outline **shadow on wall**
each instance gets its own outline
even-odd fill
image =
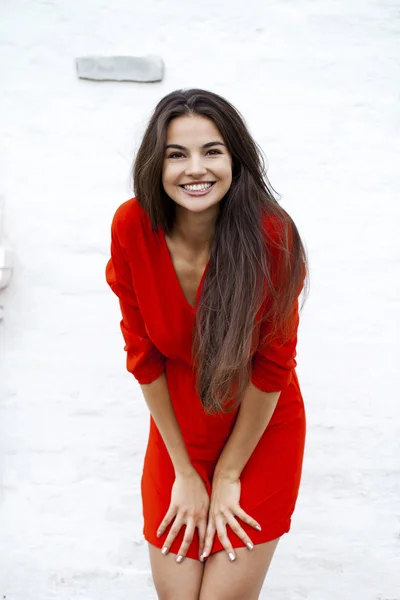
[[[0,292],[10,283],[12,275],[13,265],[13,252],[11,248],[7,243],[5,237],[3,225],[4,213],[4,199],[0,196]],[[0,322],[3,316],[3,307],[0,302]]]

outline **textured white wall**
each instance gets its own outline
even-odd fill
[[[0,194],[6,198],[6,232],[18,255],[12,284],[0,297],[5,309],[1,325],[0,384],[0,597],[9,600],[47,600],[154,599],[146,549],[141,532],[140,477],[148,425],[147,409],[131,376],[125,372],[117,303],[103,281],[112,215],[117,206],[130,196],[129,168],[149,112],[164,94],[179,87],[204,87],[225,95],[241,110],[269,159],[269,176],[307,241],[312,271],[312,292],[303,314],[299,347],[299,374],[308,411],[308,440],[302,488],[292,532],[281,542],[262,598],[326,600],[392,600],[399,599],[400,517],[398,336],[399,330],[399,146],[400,15],[398,3],[387,0],[289,0],[272,2],[228,0],[175,3],[152,0],[74,1],[4,0],[0,7]],[[162,54],[166,63],[166,78],[161,84],[97,83],[76,79],[74,56],[96,54]]]

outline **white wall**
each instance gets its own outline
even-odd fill
[[[47,600],[154,599],[146,548],[141,535],[140,475],[149,419],[140,392],[125,368],[117,304],[104,282],[111,217],[117,206],[130,196],[129,168],[147,117],[160,97],[178,87],[203,87],[221,93],[238,106],[269,158],[271,180],[295,219],[308,246],[312,271],[311,294],[303,315],[299,347],[299,374],[308,411],[308,440],[302,489],[291,533],[281,542],[262,598],[326,600],[394,600],[399,594],[400,527],[399,522],[399,369],[398,365],[399,301],[399,112],[398,105],[400,12],[397,4],[388,0],[313,0],[164,2],[157,0],[70,1],[4,0],[0,7],[0,193],[5,199],[5,228],[18,257],[12,284],[0,297],[5,309],[1,325],[0,404],[0,596],[12,600]],[[73,64],[77,54],[161,54],[166,62],[166,78],[161,84],[101,83],[77,80]]]

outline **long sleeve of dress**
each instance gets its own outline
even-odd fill
[[[263,322],[260,329],[260,344],[253,358],[251,380],[254,386],[265,392],[272,392],[281,391],[287,387],[291,380],[292,372],[296,366],[296,359],[297,333],[299,321],[298,302],[296,298],[292,311],[290,319],[290,326],[291,334],[290,339],[283,343],[276,339],[266,343],[261,342],[265,338],[268,322]]]
[[[260,344],[253,357],[252,366],[251,380],[255,387],[266,392],[275,392],[284,390],[290,383],[293,371],[297,364],[295,359],[296,355],[297,337],[299,322],[299,296],[303,287],[305,275],[305,265],[304,267],[303,278],[296,295],[289,317],[288,334],[285,340],[277,338],[264,342],[270,324],[265,319],[260,326]],[[278,221],[271,221],[269,225],[269,229],[276,244],[270,245],[270,254],[272,262],[272,279],[277,282],[278,271],[283,263],[279,243],[284,229]]]
[[[132,373],[140,384],[150,383],[159,377],[165,368],[165,358],[149,338],[146,328],[137,300],[133,285],[131,273],[124,249],[119,242],[117,233],[113,224],[111,239],[111,257],[106,266],[106,279],[112,290],[119,299],[122,316],[120,325],[125,344],[124,349],[127,353],[127,370]]]

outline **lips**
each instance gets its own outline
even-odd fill
[[[216,182],[197,182],[199,183],[182,184],[180,186],[187,195],[193,196],[197,196],[206,195],[213,187]]]
[[[203,191],[210,188],[214,185],[215,182],[210,181],[212,182],[196,182],[185,184],[181,184],[180,187],[181,187],[187,191]]]

